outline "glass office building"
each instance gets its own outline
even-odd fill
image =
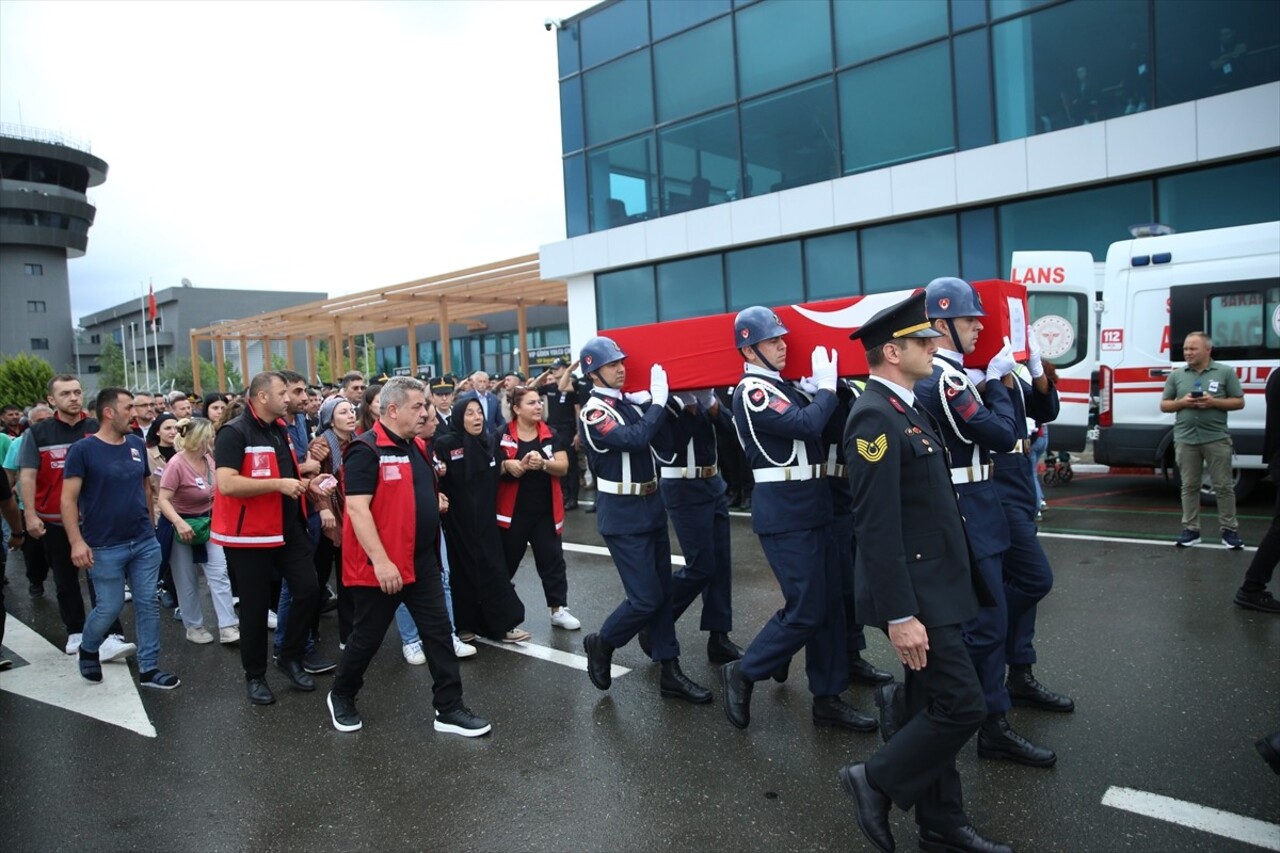
[[[567,239],[541,248],[543,275],[569,280],[571,338],[577,344],[599,329],[729,311],[760,302],[772,304],[905,288],[948,273],[975,279],[1007,274],[1011,252],[1021,249],[1087,249],[1098,258],[1135,223],[1159,221],[1184,231],[1280,218],[1280,4],[1261,0],[614,0],[560,23],[557,36]]]

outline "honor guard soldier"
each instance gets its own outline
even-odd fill
[[[721,668],[726,715],[734,726],[746,729],[750,720],[750,699],[754,683],[770,676],[784,681],[790,660],[802,648],[806,649],[806,669],[813,698],[813,723],[863,731],[869,719],[838,697],[848,686],[840,571],[829,486],[825,483],[821,435],[836,406],[837,356],[818,346],[812,356],[812,377],[818,389],[812,401],[779,375],[787,363],[786,329],[771,309],[755,306],[740,311],[734,322],[734,344],[746,361],[745,372],[733,395],[734,423],[755,481],[752,524],[783,593],[786,605],[769,620],[740,659]]]
[[[921,406],[912,386],[932,374],[932,357],[940,336],[925,317],[923,292],[878,313],[851,336],[864,344],[871,375],[865,391],[853,405],[844,436],[858,548],[855,570],[857,610],[863,622],[885,629],[906,673],[901,710],[886,707],[888,743],[864,762],[847,765],[838,772],[844,789],[855,799],[858,827],[878,850],[891,853],[895,848],[888,817],[892,805],[915,810],[920,849],[929,853],[1012,853],[1009,847],[982,838],[964,815],[960,780],[954,758],[986,718],[983,691],[965,644],[962,626],[993,601],[972,559],[937,424]]]
[[[625,645],[642,629],[647,629],[652,643],[650,657],[661,664],[660,695],[702,704],[712,702],[712,692],[694,683],[681,670],[671,605],[671,561],[667,519],[659,489],[651,447],[667,417],[665,409],[669,394],[665,371],[656,363],[651,369],[650,402],[637,405],[621,393],[625,380],[625,354],[611,338],[594,336],[582,347],[580,362],[584,374],[594,385],[579,415],[578,427],[597,486],[597,527],[612,555],[627,596],[596,632],[584,638],[588,674],[594,686],[605,691],[611,686],[611,661],[614,650]]]
[[[964,627],[966,641],[986,697],[988,715],[979,733],[978,750],[980,757],[1008,759],[1034,767],[1050,767],[1057,761],[1053,750],[1034,745],[1010,727],[1006,715],[1012,704],[1006,684],[1006,664],[1011,616],[1004,578],[1004,556],[1011,546],[1010,528],[993,475],[993,457],[1013,452],[1026,429],[1002,380],[1016,367],[1008,340],[983,371],[964,369],[964,355],[973,352],[985,313],[978,292],[968,283],[955,277],[933,279],[926,289],[927,316],[940,335],[931,375],[916,384],[915,393],[937,422],[950,456],[951,480],[957,494],[973,554],[986,585],[998,602],[997,608],[986,609]]]
[[[726,483],[719,473],[716,432],[717,423],[732,429],[732,421],[712,389],[672,394],[667,406],[671,416],[669,431],[671,453],[657,452],[661,493],[686,562],[672,577],[672,617],[677,622],[696,597],[702,596],[701,630],[708,632],[707,653],[710,662],[721,665],[741,658],[743,652],[727,635],[732,628],[730,531]],[[640,633],[642,647],[649,643],[645,631]]]

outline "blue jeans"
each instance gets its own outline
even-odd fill
[[[395,621],[402,640],[403,645],[420,642],[421,638],[415,622],[407,607],[402,602],[395,611]],[[456,635],[456,627],[454,620],[450,585],[449,584],[449,567],[446,544],[442,533],[439,540],[441,559],[441,578],[445,603],[451,629]]]
[[[1041,430],[1041,435],[1033,441],[1031,447],[1032,461],[1032,477],[1035,488],[1037,502],[1036,509],[1039,513],[1039,508],[1044,502],[1044,498],[1038,468],[1040,461],[1046,457],[1048,442],[1048,427]]]
[[[88,574],[96,595],[96,602],[84,625],[81,648],[87,652],[97,653],[112,624],[123,610],[126,579],[133,594],[138,652],[138,669],[140,674],[157,669],[160,646],[158,604],[155,593],[161,559],[161,547],[152,535],[125,544],[92,549],[94,565]]]

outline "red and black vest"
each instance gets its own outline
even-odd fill
[[[274,491],[250,497],[233,497],[215,490],[209,540],[224,547],[245,548],[272,548],[284,545],[284,495]],[[239,431],[244,437],[245,447],[239,474],[252,479],[276,479],[281,477],[275,441],[283,442],[293,459],[296,471],[298,460],[294,454],[282,418],[268,424],[257,417],[251,405],[247,403],[245,412],[222,428]],[[298,499],[305,518],[305,496]],[[273,439],[272,431],[279,431]]]
[[[56,416],[47,419],[30,427],[23,441],[33,443],[39,458],[39,466],[36,474],[35,512],[44,523],[62,525],[60,504],[63,480],[63,470],[67,454],[72,444],[98,431],[99,423],[82,411],[74,424],[67,424]]]
[[[521,480],[515,478],[503,477],[499,480],[497,494],[497,522],[500,527],[510,528]],[[553,516],[557,535],[562,534],[564,519],[564,507],[560,479],[548,474],[551,484]],[[500,446],[506,459],[515,459],[518,452],[518,442],[517,423],[513,420],[500,438]],[[539,443],[551,441],[552,433],[547,424],[538,421],[538,439]]]
[[[387,434],[381,421],[352,441],[373,446],[378,456],[379,470],[370,507],[374,523],[387,556],[397,567],[405,584],[413,583],[416,578],[414,562],[417,514],[412,465],[405,446]],[[346,586],[380,586],[371,561],[356,536],[349,511],[343,517],[342,578]],[[413,438],[407,451],[421,453],[430,465],[431,461],[423,439]],[[436,500],[434,482],[432,476],[432,494],[421,499]]]

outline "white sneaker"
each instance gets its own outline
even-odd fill
[[[191,642],[197,644],[208,644],[214,641],[213,635],[203,626],[194,626],[186,629],[186,639]]]
[[[402,650],[405,660],[412,665],[422,665],[426,663],[426,658],[421,641],[416,641],[402,645]]]
[[[131,590],[128,584],[126,584],[124,594],[124,601],[128,602],[132,601],[132,595]]]
[[[277,627],[278,621],[277,614],[272,610],[268,610],[267,625],[268,629],[274,631]]]
[[[137,649],[135,644],[128,642],[119,634],[112,634],[105,638],[99,649],[99,660],[103,663],[113,661],[125,662],[126,658],[136,653]]]
[[[455,634],[452,637],[455,656],[459,658],[464,658],[474,656],[477,652],[476,647],[464,642]]]
[[[240,634],[238,625],[224,627],[219,629],[219,642],[223,644],[231,644],[238,643],[240,639]]]
[[[65,648],[66,655],[74,655],[78,653],[82,638],[82,633],[74,633],[69,635]]]
[[[561,607],[551,613],[550,621],[553,626],[572,631],[577,630],[581,628],[581,622],[568,611],[567,607]]]

